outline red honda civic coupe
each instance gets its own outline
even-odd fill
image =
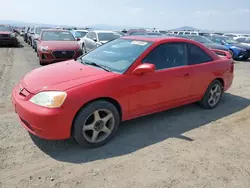
[[[63,61],[77,58],[83,54],[82,50],[78,42],[74,37],[71,32],[66,30],[50,29],[45,29],[41,32],[40,36],[37,41],[37,54],[39,58],[40,64],[41,65],[49,64],[55,62]]]
[[[232,84],[234,75],[234,62],[228,52],[218,51],[226,56],[221,57],[200,43],[183,38],[128,36],[111,41],[76,59],[50,65],[36,69],[27,74],[15,87],[12,93],[12,100],[17,114],[23,127],[33,134],[44,139],[55,140],[66,139],[72,136],[81,146],[92,147],[98,147],[108,142],[116,133],[120,122],[194,102],[199,102],[201,106],[207,109],[216,108],[223,94]]]

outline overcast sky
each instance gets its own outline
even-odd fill
[[[1,5],[5,4],[0,11],[0,20],[14,20],[32,22],[37,22],[49,24],[61,24],[81,26],[97,24],[102,24],[128,26],[151,27],[164,28],[168,29],[175,28],[182,26],[192,26],[200,29],[223,30],[250,30],[250,0],[87,0],[14,0],[8,1],[4,0],[0,0]]]

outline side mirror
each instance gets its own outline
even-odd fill
[[[80,41],[80,38],[76,38],[76,41]]]
[[[95,38],[91,39],[96,42],[97,42],[97,39]]]
[[[137,75],[141,75],[145,74],[152,73],[155,71],[155,65],[153,64],[148,63],[144,63],[139,65],[132,71],[132,74]]]

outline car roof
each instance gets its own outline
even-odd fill
[[[109,30],[91,30],[91,32],[102,33],[115,33],[113,31]]]
[[[176,36],[178,37],[172,36],[160,36],[154,35],[156,36],[150,35],[137,35],[133,36],[124,36],[120,38],[135,40],[140,40],[150,42],[157,42],[169,40],[173,41],[173,40],[177,42],[179,41],[180,42],[187,42],[191,40],[184,38],[183,38]]]
[[[79,31],[90,32],[88,30],[71,30],[74,31]]]
[[[61,29],[56,29],[52,28],[50,29],[43,29],[43,31],[54,31],[67,32],[71,32],[69,30]]]

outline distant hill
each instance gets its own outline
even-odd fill
[[[4,20],[0,20],[0,24],[8,24],[14,26],[20,27],[29,26],[33,26],[37,25],[44,26],[51,26],[51,27],[55,26],[64,27],[68,27],[65,25],[60,25],[46,24],[42,23],[26,22],[20,21]]]

